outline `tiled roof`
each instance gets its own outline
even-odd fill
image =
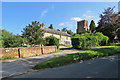
[[[53,29],[45,28],[40,28],[46,32],[56,34],[60,35],[69,36],[71,37],[72,36],[67,33],[59,31]]]

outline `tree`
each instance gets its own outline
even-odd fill
[[[120,29],[119,27],[116,31],[116,33],[118,37],[118,38],[120,42]]]
[[[90,29],[91,31],[95,30],[96,26],[94,21],[92,20],[90,24]]]
[[[58,28],[57,31],[60,31]]]
[[[114,8],[116,7],[110,8],[110,7],[106,9],[105,10],[101,15],[100,13],[100,18],[101,18],[98,23],[98,27],[96,29],[97,32],[101,32],[105,35],[109,37],[111,42],[113,41],[115,34],[116,30],[119,26],[118,13],[115,13]]]
[[[49,29],[53,29],[53,25],[51,23],[49,27],[48,26]]]
[[[44,36],[44,31],[40,29],[41,27],[39,23],[40,22],[34,21],[36,22],[32,22],[31,26],[30,24],[24,28],[22,32],[23,32],[23,36],[26,38],[27,38],[28,43],[32,46],[35,45],[42,45],[44,40],[43,39],[42,37]]]
[[[1,43],[0,47],[2,48],[15,47],[22,47],[25,41],[25,39],[20,36],[13,35],[13,34],[8,32],[5,30],[0,30],[2,33],[0,43]]]
[[[78,34],[83,34],[88,33],[84,30],[80,31],[79,30]]]
[[[67,32],[68,34],[73,35],[74,34],[71,30],[67,30]]]
[[[64,28],[60,31],[65,32],[67,31],[67,27],[65,28]]]

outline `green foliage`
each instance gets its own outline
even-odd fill
[[[83,34],[88,33],[84,30],[80,31],[79,30],[78,34]]]
[[[67,31],[67,27],[65,28],[64,28],[60,31],[65,32]]]
[[[92,20],[90,24],[90,29],[91,31],[95,30],[96,26],[94,21]]]
[[[51,23],[50,26],[47,28],[53,29],[53,25]]]
[[[25,41],[25,39],[19,36],[13,35],[13,34],[8,32],[5,30],[0,30],[2,33],[0,43],[1,44],[0,47],[2,48],[15,47],[22,47]]]
[[[41,45],[45,42],[44,41],[42,37],[44,36],[44,31],[40,29],[41,27],[39,23],[40,22],[35,21],[34,23],[33,21],[31,26],[30,24],[23,29],[25,31],[21,31],[23,32],[23,36],[26,38],[27,38],[28,43],[32,46],[33,45]]]
[[[17,59],[17,58],[6,55],[8,56],[0,58],[3,60],[10,59]]]
[[[118,12],[117,14],[114,10],[114,6],[113,8],[108,7],[110,8],[105,9],[105,10],[101,15],[100,13],[100,18],[101,18],[98,23],[98,27],[96,29],[97,32],[101,32],[105,35],[109,37],[111,43],[112,42],[114,41],[115,31],[118,29],[116,28],[120,28],[120,24],[118,18]]]
[[[67,32],[68,34],[73,35],[74,34],[71,30],[67,30]]]
[[[69,64],[77,62],[86,60],[94,58],[102,57],[112,55],[119,53],[120,53],[120,46],[109,46],[111,47],[102,48],[94,50],[90,50],[77,53],[64,55],[64,56],[53,58],[49,60],[36,65],[31,69],[33,69],[38,70],[47,68],[51,68],[60,66]]]
[[[46,46],[53,46],[51,45],[57,46],[58,49],[59,47],[59,39],[57,39],[57,38],[53,36],[50,36],[45,38],[46,42]]]
[[[57,31],[60,31],[58,28]]]
[[[117,37],[118,35],[118,39],[120,42],[120,29],[119,27],[116,31]]]
[[[73,48],[83,49],[87,49],[101,45],[104,45],[108,43],[109,38],[108,37],[103,35],[103,34],[99,32],[95,33],[96,32],[93,33],[89,32],[91,33],[80,34],[82,35],[77,34],[74,36],[72,36],[72,44]]]
[[[70,48],[72,48],[72,45],[63,45]]]
[[[64,28],[60,31],[65,32],[66,32],[71,35],[75,34],[70,30],[67,30],[67,27],[66,27]]]
[[[88,59],[101,57],[113,55],[119,53],[120,52],[119,48],[120,50],[120,46],[115,46],[117,47],[114,46],[110,46],[112,47],[102,48],[94,50],[86,51],[79,53],[78,54],[74,56],[74,60],[78,62],[78,61],[83,60],[87,60]]]

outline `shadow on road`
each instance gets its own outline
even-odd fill
[[[60,48],[60,50],[70,50],[74,48],[72,48]]]

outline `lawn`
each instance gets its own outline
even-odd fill
[[[120,46],[109,46],[105,48],[103,48],[92,50],[85,51],[77,53],[64,55],[64,56],[54,58],[49,60],[36,65],[31,69],[38,70],[47,68],[51,68],[60,66],[69,64],[78,62],[91,59],[94,58],[102,57],[107,56],[108,56],[120,53]]]
[[[72,48],[72,45],[63,45],[70,48]]]

